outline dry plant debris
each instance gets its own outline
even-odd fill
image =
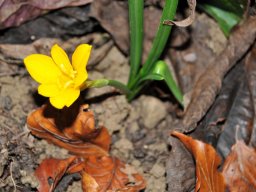
[[[244,142],[238,140],[236,144],[232,146],[232,150],[231,152],[226,159],[224,164],[223,167],[223,174],[227,183],[228,187],[230,191],[235,192],[243,191],[252,192],[256,190],[256,152],[253,148],[246,146]]]
[[[212,104],[216,96],[219,92],[222,84],[223,77],[237,62],[248,50],[254,41],[256,37],[256,17],[250,17],[241,25],[237,27],[235,31],[231,35],[227,44],[226,48],[220,55],[213,59],[205,71],[198,80],[193,89],[191,99],[187,107],[186,107],[184,116],[180,124],[177,129],[187,132],[194,130],[199,122],[208,110]]]
[[[221,159],[212,146],[201,141],[197,140],[178,132],[174,131],[172,135],[179,138],[180,140],[192,154],[195,160],[196,168],[196,175],[197,179],[195,188],[195,192],[198,191],[224,192],[226,188],[230,191],[234,192],[243,191],[247,191],[251,192],[256,190],[256,170],[255,166],[256,160],[256,152],[253,148],[246,146],[243,141],[238,141],[232,146],[232,150],[228,157],[226,158],[224,163],[222,172],[217,171],[221,163]]]
[[[115,157],[109,156],[110,137],[106,127],[96,128],[93,112],[89,110],[88,105],[80,105],[78,101],[76,104],[62,110],[58,110],[47,104],[36,110],[29,115],[27,122],[29,128],[32,134],[40,138],[46,139],[49,142],[64,148],[76,155],[64,160],[54,159],[47,159],[43,161],[37,169],[35,173],[40,183],[39,192],[44,192],[53,191],[57,184],[64,175],[70,173],[80,173],[82,180],[82,187],[84,191],[98,191],[102,192],[107,191],[128,191],[135,192],[145,188],[145,182],[142,176],[132,169],[126,164]],[[128,167],[131,171],[126,171]]]
[[[195,189],[195,191],[199,191],[203,192],[207,191],[212,192],[224,192],[225,187],[224,180],[224,179],[222,175],[217,169],[221,162],[220,158],[217,154],[212,146],[208,144],[206,144],[200,141],[192,139],[192,138],[185,135],[181,133],[173,131],[172,135],[178,137],[181,141],[191,153],[192,153],[195,160],[196,168],[196,175],[197,179]]]
[[[169,25],[175,25],[179,27],[186,27],[190,26],[193,22],[195,18],[196,1],[197,0],[188,0],[189,10],[189,16],[185,19],[180,21],[176,21],[166,20],[162,23],[164,24]]]
[[[29,20],[33,19],[47,11],[56,9],[69,6],[75,6],[84,5],[92,2],[92,0],[80,0],[76,1],[72,0],[64,0],[60,1],[56,0],[48,1],[28,1],[30,0],[18,1],[18,2],[10,0],[4,0],[0,2],[0,29],[4,29],[5,28],[14,26],[18,26],[28,20]]]

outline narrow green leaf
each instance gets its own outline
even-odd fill
[[[149,73],[154,66],[154,65],[161,55],[165,47],[171,31],[172,27],[173,26],[163,25],[163,21],[168,20],[173,20],[176,13],[177,6],[178,4],[178,0],[166,0],[165,3],[164,9],[163,10],[162,15],[158,29],[155,39],[154,39],[152,47],[149,53],[149,55],[146,61],[141,70],[141,72],[142,76],[143,76]]]
[[[242,17],[246,8],[248,1],[249,0],[207,0],[207,4],[218,8],[226,11],[229,12],[233,13],[240,17]]]
[[[140,80],[165,80],[165,81],[169,88],[172,93],[180,104],[183,105],[183,95],[181,91],[178,86],[174,80],[172,75],[167,64],[163,61],[158,61],[155,65],[153,69],[150,74],[147,75],[143,78]]]
[[[139,83],[140,83],[147,80],[162,80],[165,78],[161,75],[157,74],[149,74],[144,77],[140,79]]]
[[[242,17],[240,17],[236,14],[214,6],[206,4],[205,4],[198,6],[201,8],[215,19],[218,23],[221,29],[226,36],[230,36],[229,35],[233,27],[239,23]]]
[[[128,1],[129,5],[129,13],[130,33],[130,73],[129,77],[128,86],[131,84],[131,80],[135,78],[137,76],[141,62],[143,42],[143,16],[144,0],[130,0]]]

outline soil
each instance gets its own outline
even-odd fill
[[[99,125],[107,127],[112,136],[111,154],[134,166],[147,179],[147,187],[144,191],[153,192],[159,192],[166,191],[165,163],[170,150],[168,142],[170,128],[177,119],[176,112],[179,108],[176,102],[162,83],[154,83],[149,91],[144,90],[142,94],[129,104],[124,96],[116,93],[113,88],[91,89],[84,92],[82,96],[84,100],[94,112]],[[0,192],[18,191],[22,192],[35,191],[38,183],[33,174],[35,169],[43,159],[50,157],[65,158],[69,156],[67,151],[31,135],[26,127],[26,117],[30,112],[43,104],[47,99],[37,94],[37,85],[27,73],[21,61],[8,56],[1,48],[0,53]],[[94,54],[101,57],[100,61],[95,61],[89,64],[89,78],[94,79],[104,77],[119,80],[125,83],[127,81],[129,68],[128,59],[113,43],[109,36],[91,19],[88,31],[82,31],[78,34],[67,34],[63,28],[61,35],[44,34],[31,41],[31,36],[36,34],[25,33],[23,37],[12,35],[32,26],[38,27],[38,31],[50,23],[42,25],[42,21],[50,16],[46,15],[19,27],[3,31],[5,38],[0,38],[2,47],[12,44],[20,45],[22,43],[34,47],[30,44],[43,37],[58,38],[64,45],[66,40],[70,43],[69,50],[74,50],[77,42],[82,39],[95,44],[96,49]],[[223,34],[217,29],[217,25],[204,14],[197,15],[198,21],[190,29],[196,34],[208,49],[206,51],[212,54],[218,54],[224,46],[226,40]],[[208,58],[200,55],[200,49],[196,48],[195,43],[181,51],[171,50],[181,57],[176,58],[190,63],[190,69],[194,70],[195,60],[207,60]],[[54,191],[70,191],[80,192],[81,188],[78,174],[66,176]],[[189,92],[200,73],[196,74],[187,67],[180,70],[181,77],[185,72],[190,79],[189,83],[182,85],[183,92]],[[208,28],[209,34],[202,33],[204,28]],[[46,39],[39,41],[46,45]],[[202,61],[198,68],[204,68]],[[58,11],[50,14],[58,15]],[[166,58],[170,63],[170,58]]]

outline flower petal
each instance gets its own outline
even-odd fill
[[[88,75],[86,70],[86,66],[88,62],[90,55],[92,47],[91,45],[86,44],[82,44],[78,46],[72,56],[72,64],[75,71],[77,71],[77,74],[75,80],[75,87],[78,87],[87,79]]]
[[[50,103],[56,108],[61,109],[65,106],[69,107],[71,105],[76,101],[80,94],[80,90],[78,89],[63,89],[58,95],[50,98]]]
[[[53,97],[57,95],[59,95],[61,90],[59,88],[57,84],[41,84],[38,88],[38,93],[43,96],[48,97]]]
[[[61,73],[61,72],[54,62],[51,57],[45,55],[39,54],[34,54],[30,55],[24,59],[24,62],[27,69],[32,78],[39,83],[54,83],[56,82],[58,77]]]
[[[56,44],[52,47],[51,51],[51,55],[54,61],[61,70],[65,74],[70,76],[72,74],[73,70],[72,66],[71,65],[68,57],[66,53],[61,47]]]

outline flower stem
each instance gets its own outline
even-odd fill
[[[116,88],[120,90],[123,94],[127,95],[131,93],[130,89],[124,84],[118,81],[114,80],[108,80],[108,85]]]
[[[116,88],[120,90],[123,94],[127,95],[131,93],[128,87],[124,84],[120,82],[115,80],[101,79],[98,79],[90,81],[85,81],[81,87],[80,88],[81,91],[88,88],[99,88],[107,86],[111,86]]]

